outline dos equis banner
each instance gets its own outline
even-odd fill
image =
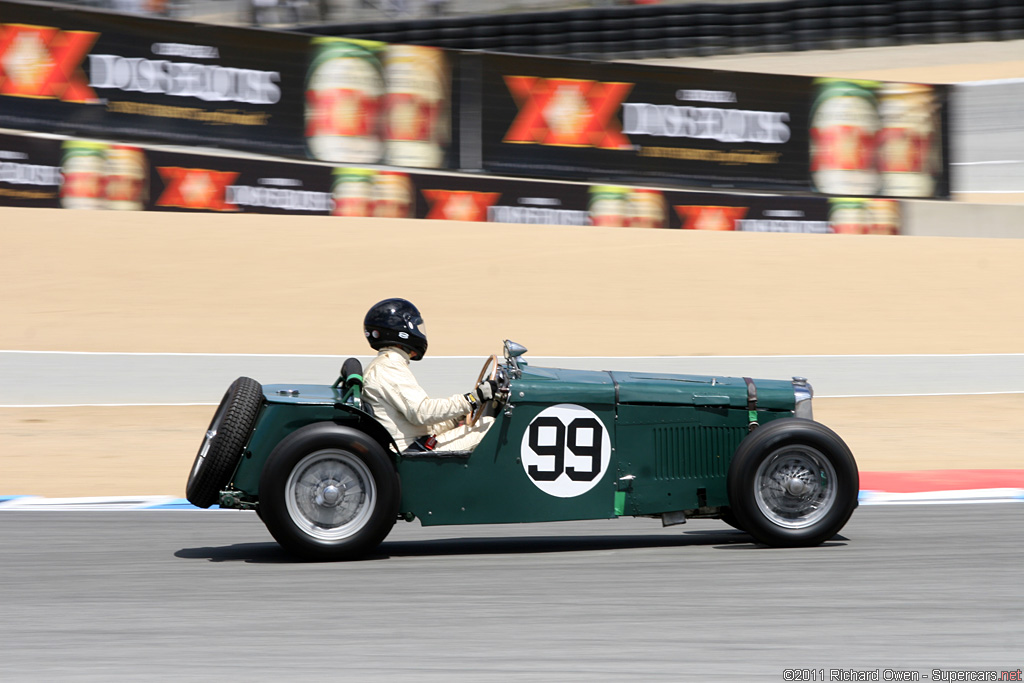
[[[811,95],[809,78],[746,74],[707,70],[648,67],[638,65],[492,55],[484,55],[483,140],[483,169],[497,173],[521,173],[531,168],[537,174],[565,177],[660,178],[675,185],[684,182],[714,185],[807,188],[809,159],[807,103]]]
[[[776,190],[837,196],[946,197],[949,193],[947,90],[940,86],[811,78],[467,52],[359,40],[177,22],[0,0],[0,127],[143,144],[161,143],[240,150],[347,165],[484,171],[505,176],[728,189]]]
[[[495,173],[594,180],[598,178],[675,185],[776,189],[837,195],[903,197],[948,197],[947,91],[943,86],[825,79],[490,54],[482,56],[482,131],[480,135],[483,170]]]
[[[236,213],[432,219],[480,222],[661,229],[773,232],[899,234],[901,220],[899,200],[752,195],[684,191],[617,185],[540,181],[343,166],[179,152],[91,140],[0,134],[0,206],[78,209]]]
[[[450,56],[440,49],[416,46],[391,46],[383,43],[196,24],[0,1],[0,127],[91,137],[224,148],[343,163],[439,168],[446,165],[450,138]]]
[[[60,9],[0,2],[0,125],[10,128],[243,149],[275,154],[296,155],[302,153],[303,102],[306,38],[289,34],[204,26],[103,13]]]

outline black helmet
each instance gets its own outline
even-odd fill
[[[423,320],[417,308],[409,301],[399,298],[382,300],[370,308],[364,319],[364,331],[370,346],[376,350],[390,346],[397,346],[409,352],[412,360],[420,360],[425,355],[428,345],[423,326]]]

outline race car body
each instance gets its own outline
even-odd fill
[[[637,372],[591,371],[531,367],[523,360],[524,347],[506,341],[504,364],[494,359],[491,372],[501,388],[498,399],[483,409],[496,420],[472,453],[417,449],[399,453],[392,439],[361,402],[361,375],[351,359],[335,385],[261,385],[248,378],[239,378],[226,395],[197,456],[188,487],[189,500],[198,505],[256,509],[276,539],[297,555],[315,559],[339,559],[360,555],[380,543],[397,518],[429,525],[533,522],[649,516],[671,525],[696,517],[720,517],[769,545],[815,545],[838,533],[857,505],[858,477],[855,461],[841,438],[811,419],[812,388],[801,378],[786,381]]]

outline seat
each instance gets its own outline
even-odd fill
[[[342,403],[353,407],[372,415],[372,406],[362,401],[363,377],[363,369],[360,361],[356,358],[349,358],[343,363],[339,379],[334,385],[341,388],[342,398]]]

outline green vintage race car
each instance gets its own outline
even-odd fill
[[[517,523],[638,516],[660,518],[666,526],[694,518],[720,518],[770,546],[808,546],[822,543],[841,530],[858,504],[858,469],[849,448],[833,431],[811,419],[812,388],[801,377],[788,381],[632,372],[589,371],[530,367],[521,345],[505,341],[503,363],[491,355],[480,374],[497,380],[500,398],[481,408],[496,420],[474,452],[401,452],[361,399],[362,377],[358,359],[348,359],[334,385],[267,385],[242,376],[231,385],[217,409],[191,470],[185,493],[194,506],[255,509],[275,539],[292,554],[314,560],[348,559],[366,554],[383,541],[398,519],[430,525]]]

